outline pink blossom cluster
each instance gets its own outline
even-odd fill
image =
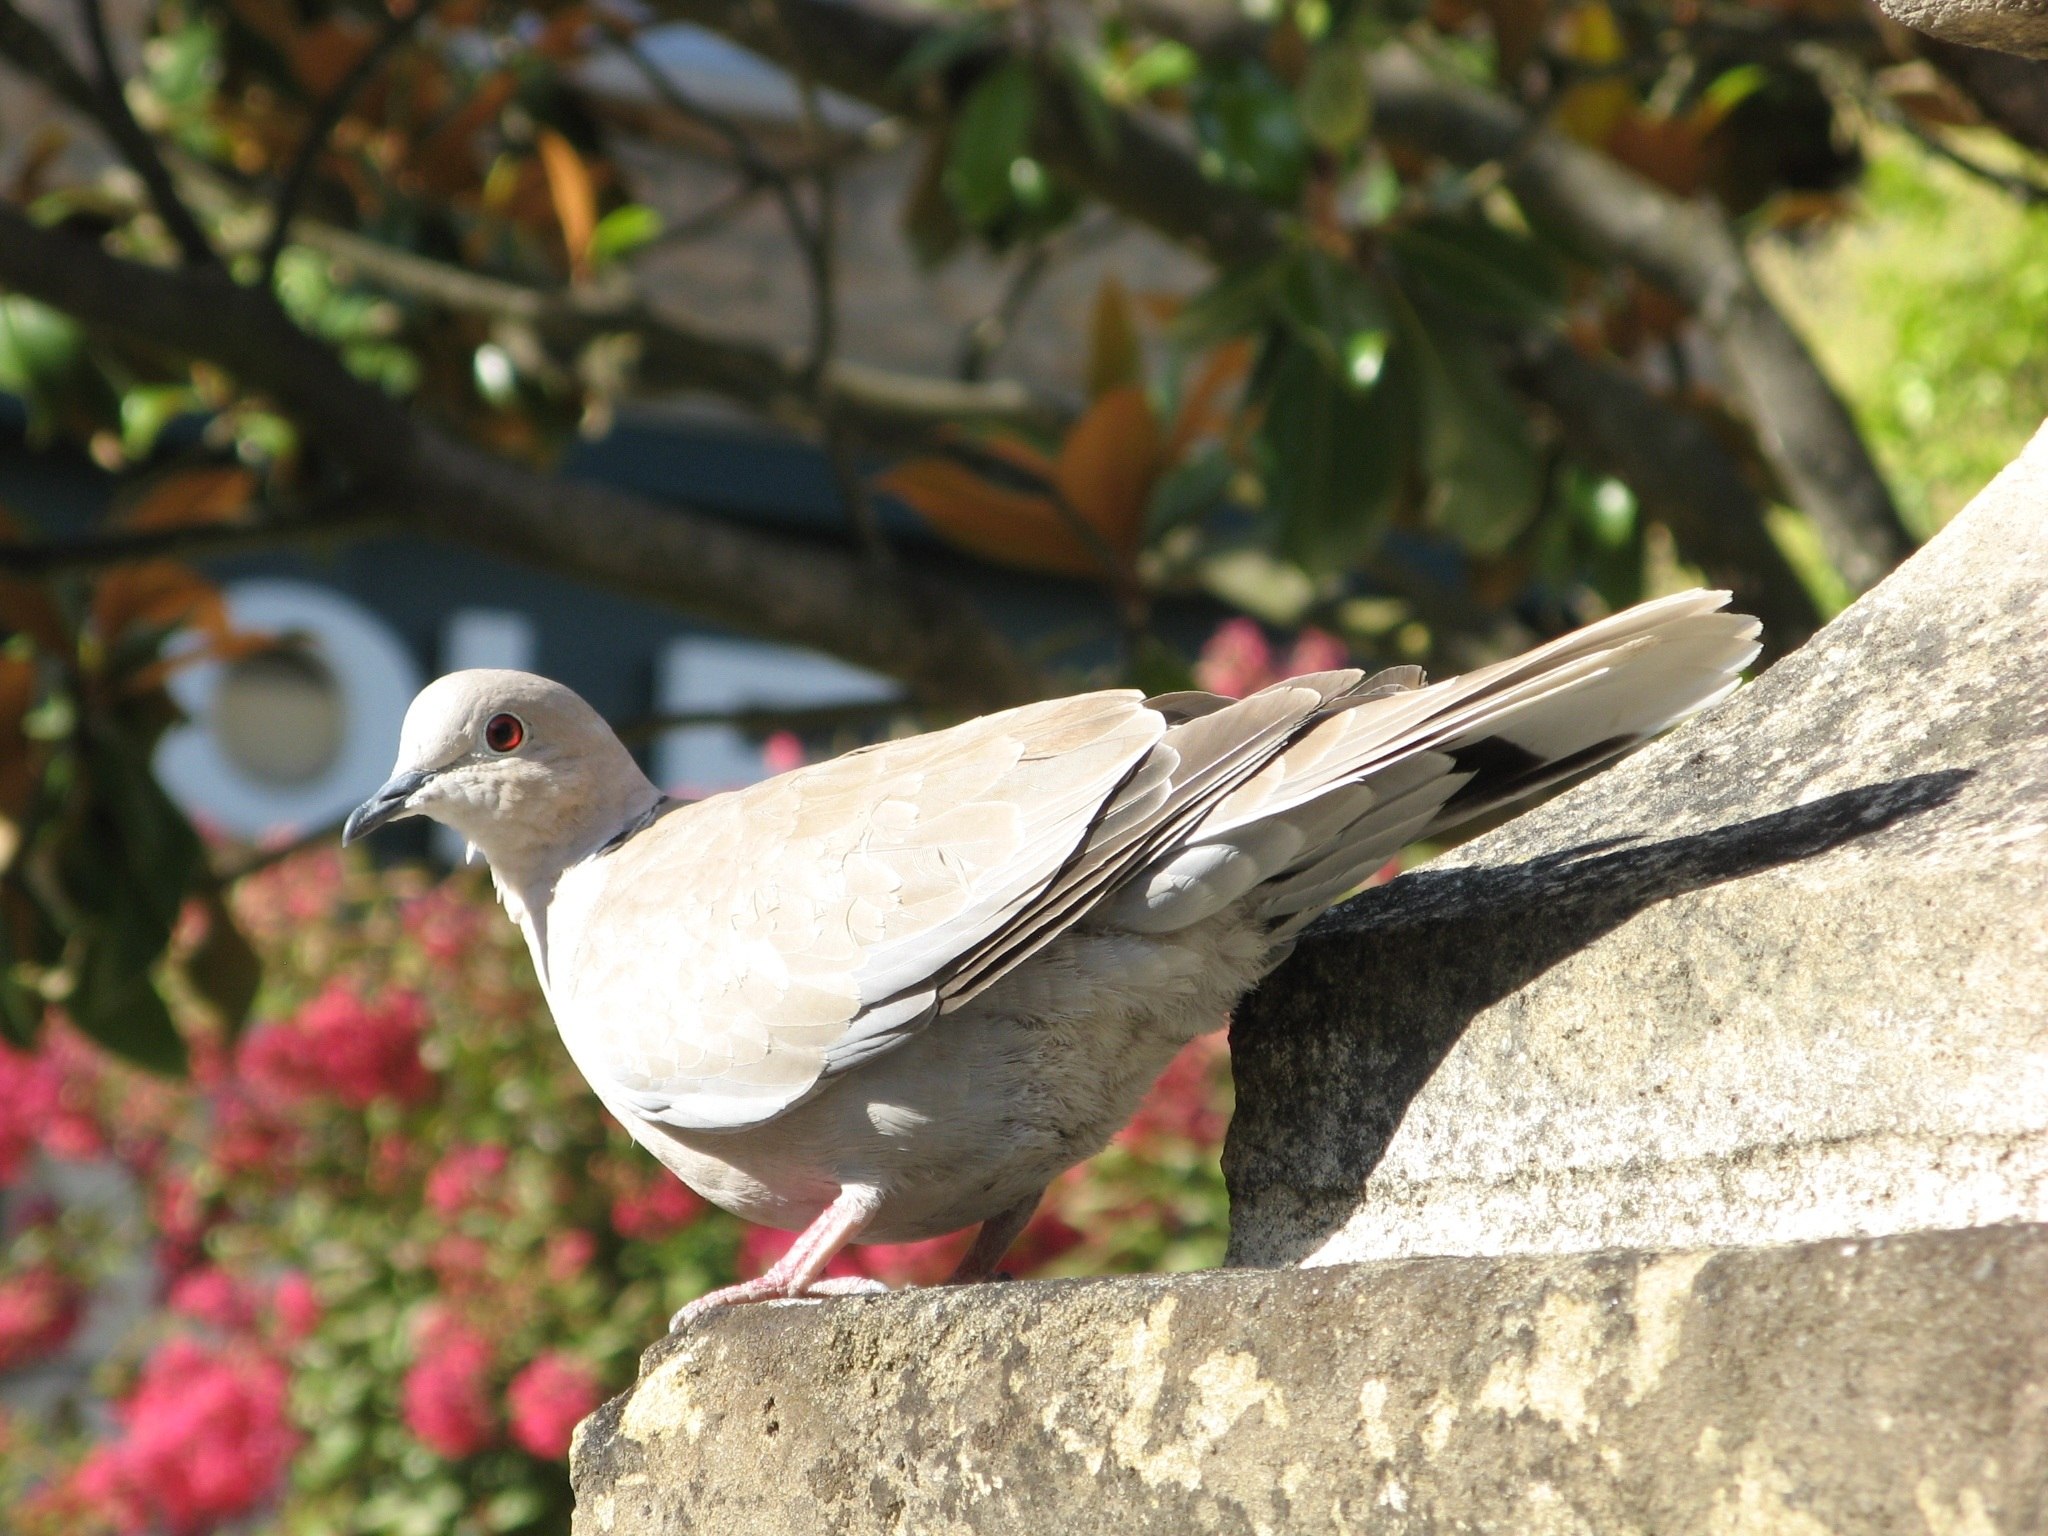
[[[40,1262],[0,1277],[0,1372],[16,1369],[60,1351],[75,1332],[83,1312],[84,1294],[77,1281],[52,1262]]]
[[[510,1159],[502,1144],[459,1145],[447,1152],[426,1176],[424,1194],[427,1205],[446,1218],[495,1202]]]
[[[494,1357],[489,1341],[477,1328],[435,1307],[424,1316],[416,1332],[415,1357],[402,1385],[402,1412],[406,1425],[425,1446],[447,1460],[457,1460],[480,1452],[495,1440],[498,1427],[496,1407],[489,1389]]]
[[[1220,1144],[1229,1121],[1222,1084],[1228,1073],[1229,1050],[1226,1035],[1220,1031],[1190,1041],[1175,1057],[1148,1092],[1131,1121],[1117,1137],[1119,1144],[1143,1150],[1168,1141],[1198,1147]]]
[[[53,1021],[38,1050],[30,1054],[0,1043],[0,1185],[11,1183],[20,1173],[30,1153],[39,1147],[54,1157],[76,1160],[98,1156],[107,1148],[97,1116],[98,1063],[89,1046],[69,1028]]]
[[[172,1314],[207,1326],[229,1336],[253,1336],[262,1331],[279,1345],[290,1345],[310,1335],[318,1325],[323,1310],[311,1281],[300,1271],[289,1271],[264,1287],[218,1266],[209,1264],[187,1270],[171,1283],[164,1304]]]
[[[706,1211],[706,1203],[685,1185],[662,1170],[655,1170],[643,1177],[636,1177],[630,1186],[614,1198],[610,1213],[612,1227],[620,1236],[632,1240],[655,1240],[687,1227]]]
[[[360,1110],[383,1098],[408,1106],[425,1101],[434,1091],[434,1079],[420,1056],[420,1038],[429,1019],[424,1001],[415,993],[395,989],[373,1003],[345,984],[337,981],[304,1005],[291,1019],[257,1028],[242,1044],[237,1063],[241,1076],[255,1089],[285,1103],[328,1098]]]
[[[446,1460],[462,1460],[497,1444],[502,1426],[515,1444],[535,1457],[556,1461],[566,1457],[575,1425],[597,1407],[603,1391],[596,1373],[587,1365],[564,1351],[546,1351],[514,1374],[504,1392],[502,1413],[492,1388],[498,1365],[489,1338],[478,1328],[436,1305],[423,1314],[415,1335],[415,1357],[402,1386],[402,1411],[407,1427],[425,1446]]]
[[[134,1388],[115,1408],[119,1433],[89,1454],[51,1498],[65,1501],[124,1532],[166,1531],[172,1536],[196,1536],[263,1506],[277,1494],[300,1439],[287,1418],[287,1372],[270,1354],[237,1340],[214,1346],[182,1335],[166,1341],[149,1356]]]
[[[445,966],[460,961],[485,934],[489,913],[452,882],[444,882],[402,904],[401,920],[405,933],[432,960]]]
[[[1342,641],[1320,629],[1304,627],[1284,656],[1276,653],[1264,630],[1252,619],[1238,616],[1220,625],[1204,644],[1194,668],[1195,681],[1203,690],[1239,699],[1288,677],[1348,667],[1349,653]]]
[[[531,1362],[512,1378],[505,1397],[513,1441],[530,1454],[550,1461],[566,1458],[576,1425],[602,1402],[602,1390],[596,1374],[586,1365],[562,1351],[548,1351]]]

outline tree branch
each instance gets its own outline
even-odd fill
[[[441,263],[343,230],[300,219],[292,238],[350,267],[366,281],[389,292],[462,312],[526,324],[557,350],[572,351],[607,333],[630,332],[640,343],[637,382],[649,394],[702,390],[728,397],[790,427],[818,431],[817,396],[807,382],[804,360],[761,343],[725,337],[655,309],[626,281],[615,278],[565,289],[540,289]],[[1070,414],[1060,405],[1011,380],[974,383],[899,373],[835,359],[827,367],[821,391],[839,407],[846,427],[874,448],[929,446],[933,432],[942,425],[970,420],[1025,429],[1055,428]]]
[[[296,328],[265,291],[237,285],[218,267],[172,271],[123,260],[68,232],[40,229],[18,210],[0,205],[0,282],[71,314],[87,326],[208,360],[268,397],[411,526],[676,606],[734,629],[826,651],[901,679],[923,700],[981,709],[1034,696],[1039,686],[1008,645],[956,596],[906,572],[883,574],[845,551],[781,538],[592,484],[557,480],[503,461],[453,438],[346,370],[332,351]]]
[[[217,556],[285,546],[325,537],[352,536],[390,525],[393,520],[376,499],[354,495],[257,520],[118,532],[84,538],[0,543],[0,573],[31,577],[91,571],[144,560]]]
[[[268,288],[289,237],[291,227],[313,173],[332,136],[357,96],[390,56],[419,27],[434,8],[438,0],[414,0],[410,11],[388,19],[380,34],[318,108],[273,201],[270,233],[259,256],[259,284]]]
[[[79,0],[80,15],[95,59],[96,79],[89,88],[91,113],[144,184],[153,205],[189,265],[207,266],[218,260],[210,242],[177,193],[153,140],[141,127],[130,110],[105,24],[101,0]],[[64,55],[51,44],[51,51],[59,61]]]

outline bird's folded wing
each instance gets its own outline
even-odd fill
[[[938,1011],[947,974],[1037,901],[1080,849],[1167,728],[1135,691],[1112,691],[1029,705],[911,740],[882,744],[669,814],[606,856],[603,889],[583,919],[573,953],[559,958],[559,1004],[584,1070],[604,1079],[599,1090],[631,1112],[683,1128],[722,1129],[761,1122],[802,1099],[822,1077],[886,1049]]]

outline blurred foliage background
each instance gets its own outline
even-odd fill
[[[86,453],[114,486],[102,527],[56,536],[24,505],[0,529],[0,1389],[0,1501],[50,1530],[560,1531],[568,1430],[689,1294],[772,1259],[772,1245],[655,1180],[567,1069],[511,937],[475,884],[202,837],[151,775],[176,668],[291,643],[236,631],[203,567],[210,555],[408,528],[532,562],[738,630],[829,652],[900,680],[901,701],[859,729],[913,730],[1052,691],[1117,683],[1241,692],[1277,674],[1344,663],[1468,667],[1639,599],[1701,581],[1730,586],[1781,655],[1928,537],[2020,446],[2048,407],[2047,86],[2041,67],[1915,39],[1854,0],[1120,0],[910,5],[866,1],[0,0],[0,388],[21,403],[32,440]],[[1024,1256],[1046,1274],[1215,1263],[1221,1252],[1225,1063],[1213,1041],[1183,1061],[1130,1136],[1056,1190]],[[841,524],[801,540],[552,473],[570,443],[679,400],[813,443],[830,464]],[[964,561],[1018,583],[1055,576],[1090,593],[1092,623],[1055,641],[1000,632],[956,579]],[[860,1259],[891,1280],[942,1274],[942,1252]],[[799,719],[812,748],[860,738]],[[59,1371],[92,1334],[93,1377]]]

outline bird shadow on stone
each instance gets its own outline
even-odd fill
[[[1952,801],[1973,773],[1951,769],[1862,786],[1751,819],[1656,841],[1622,837],[1580,844],[1513,865],[1416,871],[1355,897],[1310,931],[1293,957],[1237,1009],[1230,1031],[1237,1104],[1222,1160],[1234,1210],[1264,1201],[1257,1244],[1261,1263],[1294,1262],[1343,1226],[1411,1104],[1477,1015],[1657,902],[1824,853]],[[1229,1262],[1240,1262],[1236,1230]]]

